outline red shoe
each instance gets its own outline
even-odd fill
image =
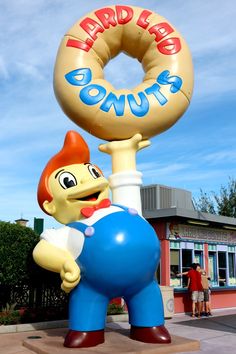
[[[65,347],[72,348],[76,348],[91,347],[95,346],[104,342],[104,330],[92,331],[79,331],[69,330],[65,338],[64,345]]]
[[[166,344],[171,343],[171,339],[170,335],[168,331],[163,324],[162,326],[146,327],[139,327],[131,326],[130,334],[130,338],[139,341],[147,343],[153,343]]]

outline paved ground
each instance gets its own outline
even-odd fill
[[[201,350],[195,352],[195,354],[204,353],[212,353],[229,354],[236,353],[236,308],[234,309],[217,311],[213,311],[214,316],[209,318],[193,319],[189,317],[181,315],[175,315],[174,318],[167,322],[167,327],[171,333],[171,334],[185,336],[183,337],[199,340],[201,345]],[[191,353],[190,351],[186,353]]]
[[[200,350],[195,346],[188,345],[184,347],[185,353],[210,353],[231,354],[236,352],[236,308],[222,311],[213,311],[213,317],[208,318],[194,319],[186,315],[176,315],[171,319],[166,321],[166,325],[174,339],[175,343],[179,341],[179,336],[199,341],[200,343]],[[98,351],[92,350],[70,349],[62,348],[61,344],[66,331],[64,328],[56,329],[47,329],[39,331],[3,334],[0,334],[0,354],[43,354],[47,353],[51,354],[62,353],[97,353],[114,353],[114,349],[112,345],[112,341],[115,334],[119,336],[124,335],[121,338],[123,344],[120,348],[120,354],[125,353],[144,353],[148,352],[157,353],[162,353],[165,351],[153,350],[153,345],[149,345],[151,350],[145,351],[146,347],[142,347],[142,350],[132,349],[127,350],[125,343],[127,339],[128,330],[129,326],[127,322],[107,323],[107,334],[111,339],[111,346],[106,346],[106,350],[98,347]],[[39,345],[43,338],[46,340],[48,347]],[[42,338],[30,339],[27,337],[38,336]],[[172,349],[171,353],[177,353]],[[27,349],[23,344],[24,342],[27,346]],[[191,349],[198,350],[193,352]],[[52,349],[48,350],[49,346]]]

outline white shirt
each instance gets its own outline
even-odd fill
[[[64,249],[70,252],[74,259],[77,259],[81,253],[83,248],[84,242],[85,237],[83,233],[75,229],[68,226],[63,227],[56,230],[54,229],[47,229],[40,235],[40,239],[42,239],[59,248]],[[88,226],[91,226],[99,220],[104,217],[110,214],[116,212],[120,212],[124,210],[119,207],[111,205],[109,208],[104,208],[97,210],[91,217],[78,221]]]

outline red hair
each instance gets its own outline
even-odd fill
[[[37,194],[39,206],[47,213],[43,206],[43,204],[46,200],[50,202],[53,198],[51,194],[49,189],[48,182],[50,176],[53,172],[61,167],[74,164],[88,163],[90,160],[90,154],[88,146],[80,134],[74,131],[68,131],[65,137],[63,148],[55,155],[50,159],[43,171],[39,182],[38,189],[38,194]]]

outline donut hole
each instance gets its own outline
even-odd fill
[[[94,97],[98,95],[99,94],[99,90],[96,88],[94,88],[90,90],[89,91],[90,96],[93,96]]]
[[[104,69],[104,75],[105,79],[112,84],[115,89],[132,89],[137,86],[143,81],[144,73],[142,66],[138,60],[129,56],[124,53],[119,53],[118,55],[107,63]]]

